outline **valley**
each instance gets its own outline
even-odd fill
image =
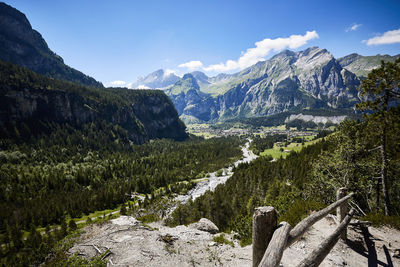
[[[290,244],[277,262],[284,266],[294,266],[336,228],[350,208],[354,208],[348,232],[326,256],[322,266],[397,266],[400,262],[400,56],[395,48],[400,41],[400,30],[387,30],[379,36],[370,37],[379,30],[364,22],[344,27],[345,20],[306,25],[330,25],[317,30],[303,28],[298,15],[281,3],[255,4],[214,2],[212,9],[207,2],[181,3],[159,1],[149,7],[147,2],[112,3],[108,1],[55,3],[8,0],[16,7],[0,1],[0,266],[250,266],[258,261],[250,255],[257,246],[256,207],[273,207],[276,211],[274,223],[263,223],[280,238],[277,248]],[[290,228],[316,212],[336,201],[339,192],[353,192],[351,199],[340,206],[343,215],[328,214],[292,245]],[[323,11],[337,16],[337,12],[325,7],[336,3],[324,3]],[[291,25],[285,32],[276,25],[278,20],[283,28]],[[319,20],[319,16],[308,16],[307,20]],[[241,50],[238,59],[228,59]],[[304,15],[320,3],[313,3]],[[354,18],[340,12],[350,22]],[[367,21],[377,20],[370,13]],[[278,13],[280,18],[267,22]],[[78,66],[84,73],[68,65]],[[391,17],[387,8],[384,16]]]

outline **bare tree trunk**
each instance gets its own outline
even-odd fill
[[[379,211],[380,199],[380,194],[381,190],[380,189],[381,178],[380,176],[377,180],[376,191],[376,213],[380,212]]]
[[[271,239],[276,228],[277,222],[277,215],[276,211],[273,207],[267,206],[269,207],[260,207],[256,208],[253,215],[252,242],[252,251],[253,267],[257,267],[261,261],[268,246]]]
[[[384,121],[383,130],[381,137],[381,157],[382,161],[381,170],[382,192],[383,190],[384,201],[385,215],[389,216],[392,213],[390,212],[391,208],[389,194],[388,195],[387,177],[388,161],[386,149],[386,121]]]

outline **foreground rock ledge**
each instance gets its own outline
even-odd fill
[[[214,235],[209,232],[217,233],[219,231],[215,224],[205,218],[196,223],[186,226],[182,225],[172,228],[162,225],[162,222],[150,223],[149,226],[145,226],[132,217],[128,216],[120,216],[122,217],[100,225],[91,225],[85,228],[86,232],[81,236],[81,240],[69,250],[70,255],[76,253],[81,256],[86,258],[95,256],[108,249],[112,252],[105,258],[108,262],[108,266],[118,265],[121,266],[222,266],[251,266],[251,248],[247,247],[241,248],[237,240],[234,240],[231,234],[224,234],[225,238],[234,242],[234,247],[224,244],[219,244],[213,241]]]

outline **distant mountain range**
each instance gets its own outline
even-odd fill
[[[265,61],[260,62],[235,74],[220,74],[214,77],[210,77],[199,71],[186,74],[175,82],[162,83],[164,89],[175,105],[181,118],[187,123],[200,122],[208,122],[238,118],[254,117],[274,114],[287,111],[322,108],[327,109],[351,109],[359,100],[357,88],[370,71],[380,65],[381,60],[393,61],[400,56],[379,55],[373,56],[364,56],[353,54],[337,59],[327,50],[316,47],[312,47],[303,51],[297,52],[286,50]],[[157,77],[154,73],[146,77]],[[150,84],[143,83],[150,88]]]
[[[31,25],[25,15],[16,9],[0,1],[0,60],[10,62],[30,69],[35,72],[52,78],[59,79],[96,87],[104,87],[101,83],[77,70],[66,65],[61,57],[49,49],[48,45],[42,37],[40,33],[32,29]]]

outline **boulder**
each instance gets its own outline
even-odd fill
[[[211,221],[205,218],[202,218],[197,222],[189,225],[190,228],[196,229],[214,234],[218,233],[219,231],[218,227]]]

